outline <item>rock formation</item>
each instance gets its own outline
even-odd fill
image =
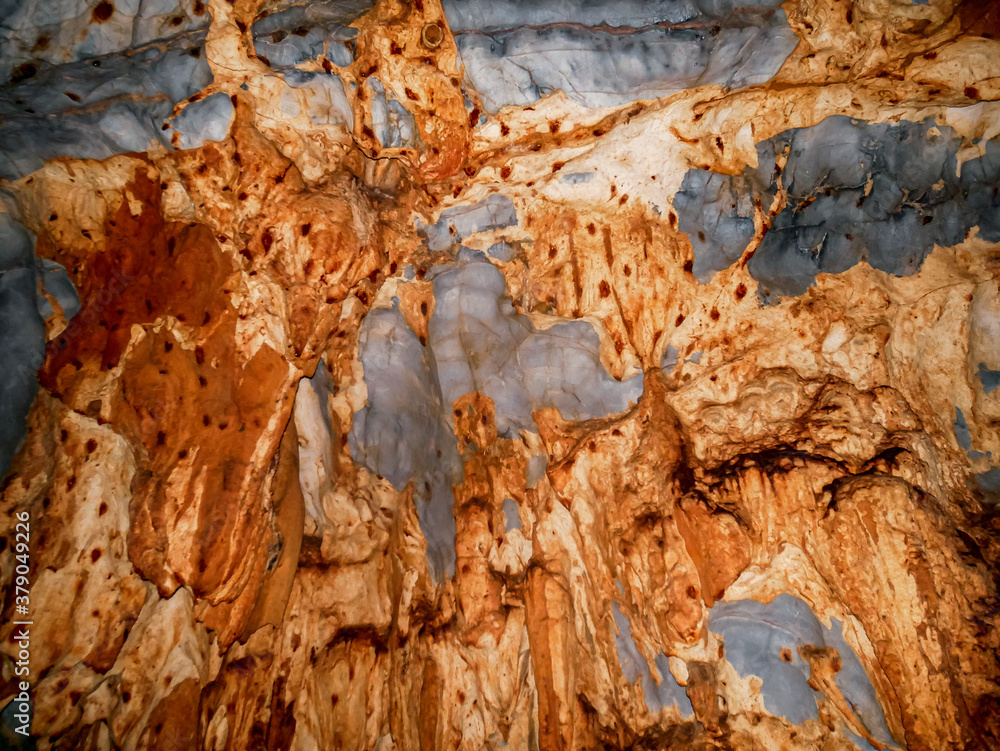
[[[0,16],[0,260],[0,735],[11,749],[668,750],[1000,749],[1000,7],[986,0],[634,0],[622,2],[489,0],[7,0]]]

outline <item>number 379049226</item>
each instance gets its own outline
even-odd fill
[[[29,512],[23,510],[15,515],[17,520],[14,550],[17,562],[15,573],[16,601],[19,605],[28,603],[28,575],[30,571],[29,556],[30,527],[29,522]]]

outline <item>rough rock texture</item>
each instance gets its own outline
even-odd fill
[[[517,749],[954,750],[1000,748],[1000,19],[995,3],[951,0],[656,0],[652,2],[235,0],[8,1],[0,4],[0,573],[0,739],[19,749]],[[17,734],[18,625],[30,618],[31,738]],[[28,557],[16,523],[29,517]]]

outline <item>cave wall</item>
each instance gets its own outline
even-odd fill
[[[0,10],[0,588],[0,737],[13,749],[824,749],[983,749],[1000,747],[999,633],[1000,528],[1000,11],[990,2],[943,0],[656,0],[652,2],[259,0],[7,1]],[[30,738],[16,732],[19,685],[19,565],[30,581]],[[27,559],[15,524],[31,518]]]

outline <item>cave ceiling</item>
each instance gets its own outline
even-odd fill
[[[987,0],[170,0],[0,0],[0,746],[14,749],[363,751],[665,749],[926,751],[1000,749],[1000,6]]]

